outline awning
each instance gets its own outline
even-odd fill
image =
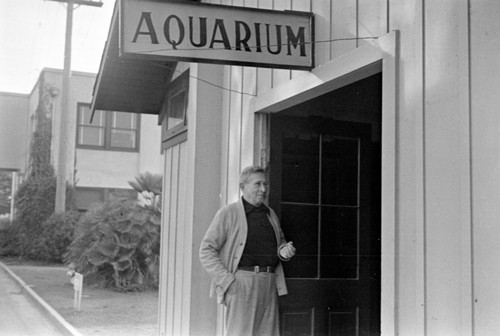
[[[95,110],[131,112],[145,114],[159,114],[165,91],[177,62],[137,59],[123,59],[119,57],[119,1],[116,1],[108,37],[101,60],[100,67],[93,90],[91,105],[92,116]]]

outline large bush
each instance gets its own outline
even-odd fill
[[[40,250],[38,249],[39,245],[35,243],[43,234],[44,229],[43,224],[54,213],[56,188],[56,179],[54,175],[48,176],[30,177],[21,184],[16,195],[15,202],[17,212],[12,225],[15,226],[16,236],[18,243],[17,250],[17,254],[23,258],[36,259],[41,259]],[[66,201],[66,206],[67,210],[71,210],[74,206],[73,195],[73,189],[67,186]],[[47,240],[51,239],[48,236]]]
[[[150,208],[140,207],[135,201],[125,200],[115,200],[97,204],[83,215],[77,225],[74,240],[69,247],[65,259],[77,271],[83,274],[85,283],[114,288],[121,291],[136,291],[158,287],[159,269],[160,223],[160,213]]]
[[[49,262],[61,263],[64,261],[63,257],[66,252],[67,248],[71,243],[73,239],[75,227],[80,217],[80,213],[76,211],[70,211],[63,213],[55,213],[45,221],[42,224],[40,236],[35,239],[33,249],[37,255],[37,258]]]
[[[19,256],[19,242],[17,236],[17,231],[15,226],[11,225],[0,230],[0,256]]]
[[[21,184],[16,195],[15,201],[17,210],[13,225],[16,226],[19,252],[20,256],[33,259],[38,259],[38,255],[33,243],[42,233],[42,223],[51,216],[54,211],[55,204],[56,182],[56,178],[52,176],[50,177],[33,177],[29,178]]]

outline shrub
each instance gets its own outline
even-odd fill
[[[63,258],[68,246],[72,243],[75,227],[80,217],[80,213],[76,211],[69,211],[71,212],[59,213],[55,213],[42,223],[41,234],[34,242],[33,252],[36,254],[38,259],[49,262],[61,263],[63,262]]]
[[[15,256],[19,255],[19,242],[17,237],[18,235],[16,227],[17,226],[11,225],[0,230],[0,256]]]
[[[29,178],[20,185],[16,197],[16,206],[17,210],[15,219],[13,223],[17,228],[18,234],[17,238],[19,242],[19,248],[20,256],[35,259],[39,259],[34,247],[33,243],[42,233],[42,223],[51,216],[54,211],[55,203],[56,181],[55,177],[39,177],[37,178]]]
[[[71,263],[75,270],[83,274],[85,283],[107,287],[111,287],[121,291],[136,291],[158,287],[159,269],[160,223],[160,214],[152,209],[139,207],[135,201],[125,200],[115,200],[97,204],[81,217],[76,227],[75,238],[69,247],[65,259],[67,263]]]
[[[18,243],[18,253],[20,257],[37,260],[40,259],[39,250],[34,242],[43,235],[43,223],[54,213],[56,188],[56,178],[53,176],[30,177],[21,184],[16,195],[15,205],[17,210],[15,218],[12,225],[16,226],[16,230]],[[66,209],[74,209],[73,188],[67,186],[66,199]]]

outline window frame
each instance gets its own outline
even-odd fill
[[[85,212],[92,208],[93,204],[109,201],[111,200],[111,195],[118,191],[132,193],[135,195],[129,198],[131,200],[138,199],[138,192],[133,188],[109,187],[102,188],[98,187],[81,186],[75,186],[75,199],[76,203],[77,211],[81,212]],[[83,192],[87,191],[92,192],[96,192],[100,194],[99,200],[95,200],[93,203],[89,203],[87,207],[80,207],[79,199],[78,194],[79,191]]]
[[[76,148],[96,150],[129,152],[139,152],[140,146],[140,134],[141,118],[140,114],[136,113],[116,111],[98,110],[104,113],[104,126],[85,125],[80,123],[81,117],[85,107],[90,110],[90,104],[79,102],[77,105],[76,136],[76,143],[75,141]],[[113,129],[122,129],[112,127],[113,115],[114,112],[123,113],[130,113],[136,116],[136,125],[135,129],[129,129],[131,130],[135,130],[135,147],[132,148],[111,146],[111,135]],[[87,127],[104,128],[104,143],[102,146],[98,145],[80,144],[79,140],[81,133],[81,127]]]
[[[189,85],[189,69],[184,72],[168,85],[161,111],[159,118],[159,122],[162,128],[162,149],[166,149],[184,141],[187,140],[188,120]],[[184,93],[184,102],[183,109],[184,107],[182,122],[169,129],[168,126],[168,119],[172,114],[171,112],[172,100]]]

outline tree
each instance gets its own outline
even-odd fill
[[[19,187],[15,199],[16,215],[13,222],[16,232],[16,239],[18,240],[17,251],[20,256],[36,259],[41,257],[35,241],[42,235],[43,229],[42,225],[53,213],[55,208],[56,180],[53,167],[50,162],[51,154],[51,108],[52,100],[49,87],[42,76],[39,94],[39,100],[35,115],[36,119],[36,127],[31,140],[29,154],[29,163],[27,177]],[[68,187],[66,196],[73,200],[73,189]],[[74,202],[66,202],[66,210],[74,209]]]

